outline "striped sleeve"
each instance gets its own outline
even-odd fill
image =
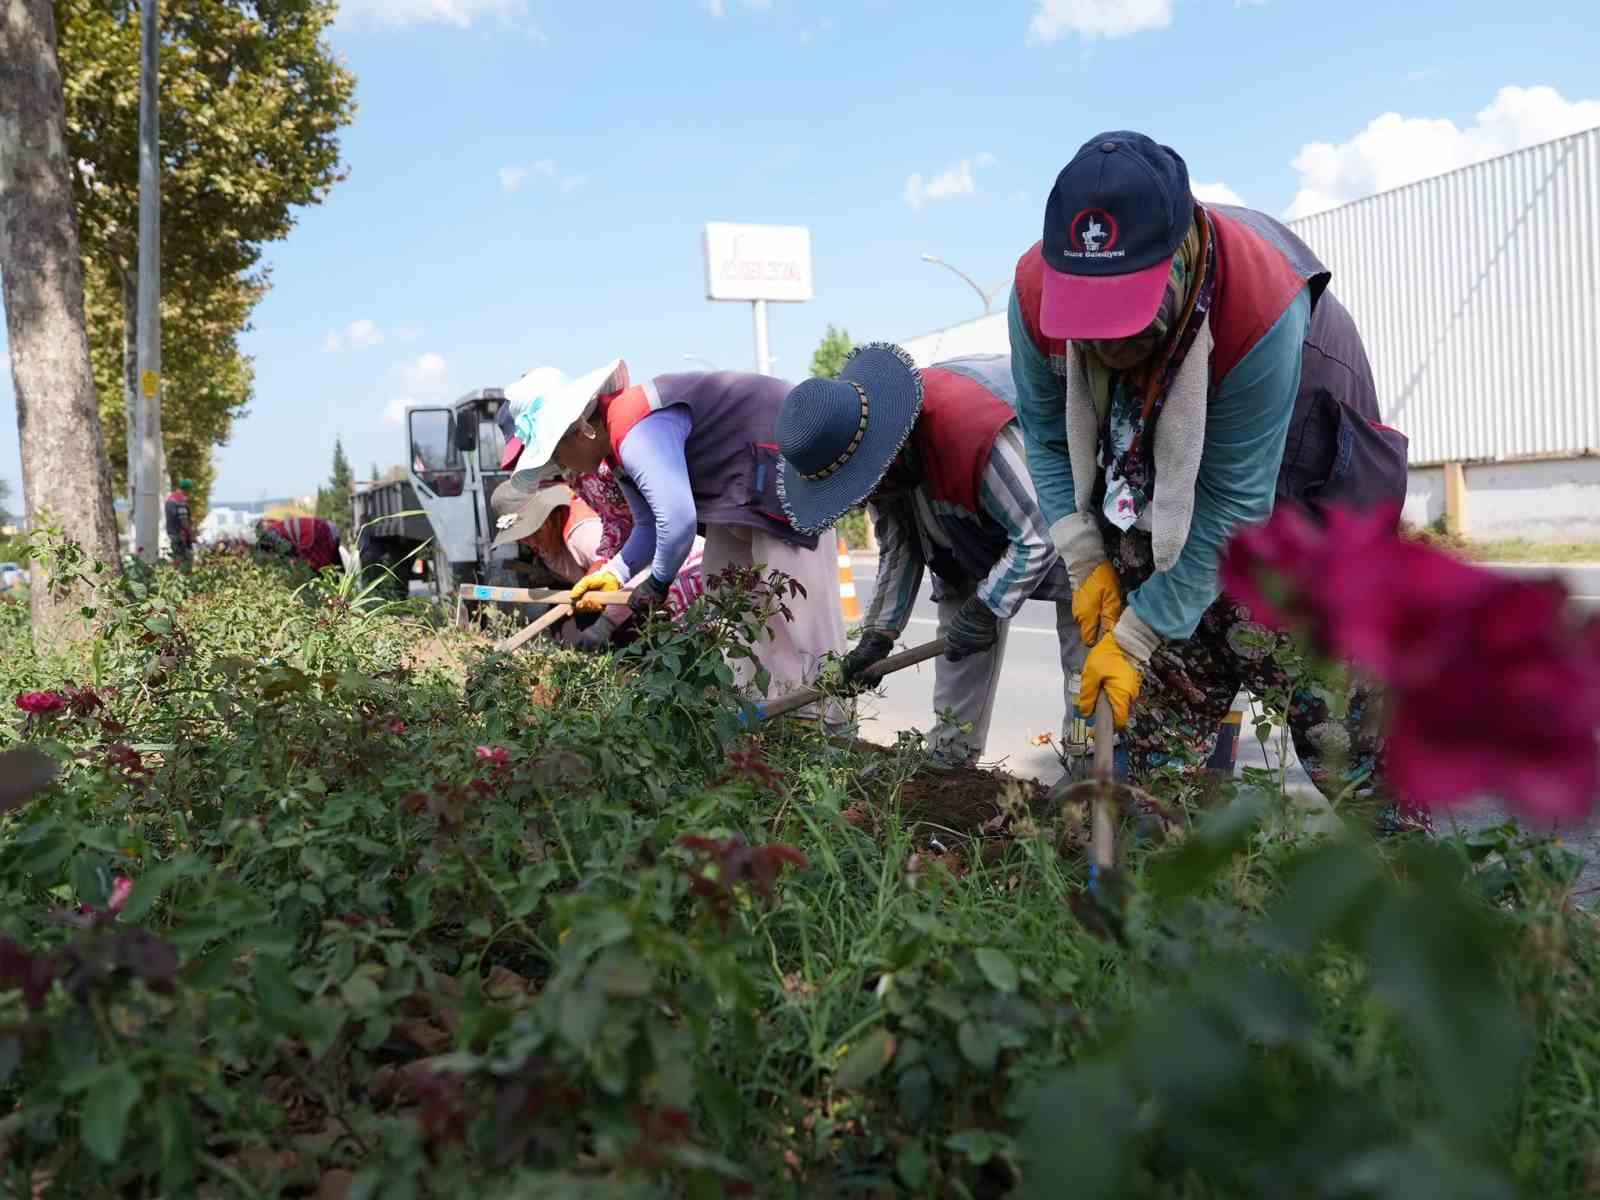
[[[862,623],[863,630],[882,632],[898,639],[908,623],[923,579],[924,565],[913,527],[908,503],[900,498],[882,506],[868,505],[868,515],[873,521],[879,548],[879,559],[872,599]]]
[[[1008,546],[978,589],[978,595],[1000,620],[1010,619],[1039,586],[1059,558],[1053,544],[1030,478],[1023,441],[1014,423],[1003,428],[993,445],[978,494],[984,515],[997,522],[1006,531]]]

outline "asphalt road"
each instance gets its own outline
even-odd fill
[[[1052,749],[1034,745],[1035,736],[1047,731],[1059,734],[1065,710],[1052,604],[1030,601],[1012,623],[995,711],[984,759],[1017,774],[1054,782],[1063,770]],[[862,697],[862,735],[870,740],[892,743],[900,729],[928,729],[933,723],[931,704],[934,666],[930,662],[889,676],[881,694]],[[1600,564],[1579,566],[1511,566],[1498,568],[1523,574],[1559,574],[1567,581],[1580,610],[1600,613]],[[1596,888],[1580,898],[1586,902],[1600,896],[1600,825],[1583,832],[1569,831],[1569,840],[1589,861],[1578,889]],[[1248,766],[1279,768],[1276,745],[1261,746],[1252,735],[1248,697],[1241,698],[1247,706],[1237,757],[1238,769]],[[913,645],[934,638],[938,626],[927,580],[901,645]],[[1311,809],[1322,807],[1320,798],[1288,746],[1287,786]],[[875,558],[854,556],[854,576],[864,609],[869,601],[876,571]],[[1488,804],[1456,814],[1463,825],[1489,825],[1503,819],[1503,812]]]

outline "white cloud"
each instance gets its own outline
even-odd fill
[[[907,177],[902,195],[907,205],[914,210],[920,210],[926,203],[949,198],[975,195],[977,188],[972,169],[992,166],[997,161],[993,153],[983,152],[963,160],[928,180],[918,172]]]
[[[1468,127],[1462,130],[1447,118],[1404,117],[1392,111],[1373,120],[1359,133],[1343,143],[1315,142],[1306,144],[1290,163],[1300,175],[1300,187],[1287,211],[1290,219],[1322,211],[1370,194],[1399,187],[1522,148],[1600,125],[1600,98],[1569,101],[1550,86],[1524,87],[1504,86]]]
[[[1037,9],[1029,26],[1029,40],[1037,42],[1053,42],[1072,34],[1088,38],[1116,38],[1169,27],[1173,19],[1173,0],[1037,0]]]
[[[1191,192],[1196,199],[1204,203],[1212,203],[1239,206],[1243,206],[1245,202],[1232,188],[1221,182],[1211,183],[1191,183]]]
[[[701,5],[713,19],[721,19],[726,16],[728,9],[727,0],[701,0]],[[752,11],[761,12],[769,11],[771,7],[771,0],[737,0],[741,6]]]
[[[351,322],[342,330],[329,330],[324,339],[324,349],[328,352],[336,352],[345,348],[356,349],[365,349],[381,344],[385,339],[385,334],[374,321],[362,318]]]
[[[342,0],[339,11],[339,23],[399,28],[424,25],[446,25],[467,29],[478,19],[491,18],[509,25],[524,25],[538,36],[536,27],[530,24],[526,0]]]
[[[497,173],[502,189],[510,194],[518,191],[530,180],[549,183],[566,195],[583,188],[588,182],[587,175],[563,171],[553,159],[543,159],[527,164],[511,164],[500,168]]]
[[[382,414],[384,424],[404,424],[407,408],[444,403],[451,398],[454,390],[450,383],[448,362],[437,352],[425,352],[416,358],[405,360],[394,365],[390,371],[399,393],[387,401]]]

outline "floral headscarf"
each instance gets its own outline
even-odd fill
[[[1214,239],[1208,217],[1199,208],[1189,233],[1173,258],[1166,290],[1154,321],[1141,334],[1113,341],[1076,343],[1100,423],[1099,451],[1106,484],[1103,512],[1118,529],[1131,528],[1145,508],[1154,489],[1153,430],[1171,384],[1210,307],[1214,289]]]

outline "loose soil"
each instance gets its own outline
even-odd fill
[[[1046,790],[1036,781],[1018,779],[1002,772],[985,770],[973,767],[945,768],[925,767],[902,784],[900,795],[902,817],[909,823],[933,826],[960,834],[977,833],[1003,814],[1002,798],[1009,789],[1020,789],[1021,798],[1030,810],[1041,811],[1044,805]]]

